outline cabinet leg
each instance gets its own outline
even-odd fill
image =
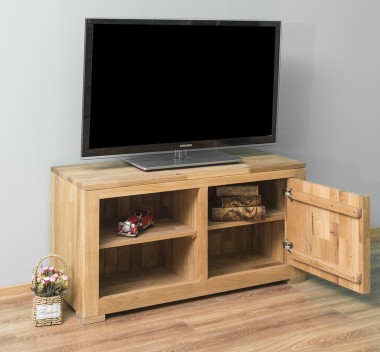
[[[89,317],[84,318],[79,315],[76,316],[79,318],[80,322],[82,325],[86,325],[100,322],[105,321],[105,315],[101,315],[97,316]]]
[[[294,284],[306,281],[307,278],[305,273],[304,275],[303,273],[303,275],[289,279],[287,282],[289,284]]]

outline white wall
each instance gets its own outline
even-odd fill
[[[0,234],[0,287],[27,283],[37,260],[49,252],[50,237],[49,226],[50,166],[80,162],[80,143],[84,17],[208,18],[221,19],[274,19],[283,21],[281,86],[280,91],[278,145],[266,149],[307,161],[308,179],[329,185],[371,195],[372,211],[371,226],[380,226],[380,162],[379,158],[380,118],[380,20],[380,2],[375,0],[190,0],[0,0],[0,149],[1,153]]]

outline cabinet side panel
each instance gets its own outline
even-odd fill
[[[80,190],[80,202],[79,211],[80,217],[78,223],[79,228],[77,242],[77,248],[79,261],[78,278],[80,285],[79,289],[81,302],[81,309],[77,310],[82,319],[98,316],[99,290],[99,223],[100,207],[99,196],[96,191],[86,191]]]
[[[79,256],[77,250],[79,202],[80,204],[80,195],[76,187],[54,174],[51,174],[51,252],[59,255],[63,258],[67,265],[68,274],[70,279],[70,288],[64,295],[65,300],[75,309],[81,306],[78,297],[78,292],[80,292],[80,283],[78,280]]]

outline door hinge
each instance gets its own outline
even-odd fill
[[[292,188],[284,188],[283,191],[285,196],[289,198],[291,202],[293,201],[292,192]]]
[[[288,250],[290,253],[293,248],[293,244],[292,242],[288,242],[287,240],[282,242],[283,248]]]

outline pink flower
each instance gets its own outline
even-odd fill
[[[44,284],[45,283],[51,282],[50,281],[49,277],[43,277]]]
[[[65,282],[66,281],[68,280],[68,275],[64,274],[63,273],[62,278]]]
[[[47,269],[51,272],[55,271],[54,270],[54,267],[52,266],[51,266]]]
[[[54,276],[52,276],[49,278],[50,282],[55,282],[56,281],[56,277]]]
[[[48,271],[49,267],[48,266],[44,266],[43,268],[42,266],[42,270],[45,272]]]

